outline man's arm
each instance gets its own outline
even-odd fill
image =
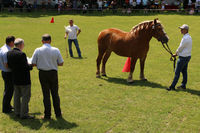
[[[80,34],[81,30],[80,28],[77,33],[77,36]]]
[[[180,45],[176,51],[176,55],[180,55],[178,54],[183,51],[183,50],[186,46],[188,42],[188,40],[186,39],[182,39],[181,43],[180,44]]]
[[[64,38],[65,40],[67,38],[68,34],[68,32],[66,32]]]
[[[64,61],[59,50],[59,48],[57,52],[58,56],[57,61],[58,66],[63,66],[64,62]]]
[[[33,54],[32,57],[32,59],[31,63],[33,67],[36,66],[37,66],[37,49],[36,49]]]

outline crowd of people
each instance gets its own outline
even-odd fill
[[[26,11],[31,11],[32,9],[36,9],[40,8],[45,9],[58,9],[59,12],[63,10],[82,10],[85,12],[88,10],[101,10],[99,11],[110,9],[114,10],[121,9],[126,9],[129,13],[131,10],[146,9],[159,9],[163,10],[168,9],[192,9],[198,11],[200,7],[200,0],[176,0],[169,2],[166,0],[18,0],[20,1],[14,0],[12,0],[8,3],[3,3],[0,5],[4,5],[10,7],[10,11],[14,11],[14,8],[19,8],[21,12],[22,10],[23,12],[23,8],[28,10]]]

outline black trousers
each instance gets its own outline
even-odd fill
[[[53,70],[47,71],[39,70],[39,78],[43,93],[43,100],[45,111],[44,110],[45,116],[46,117],[52,116],[51,115],[51,106],[50,93],[51,93],[53,101],[53,105],[55,113],[57,117],[61,116],[60,101],[59,95],[58,92],[58,76],[57,71]]]
[[[11,104],[11,100],[13,96],[14,88],[12,76],[12,72],[3,72],[2,70],[2,75],[4,82],[4,86],[5,90],[4,88],[3,101],[3,105],[2,110],[5,114],[6,113],[10,112],[12,108]]]

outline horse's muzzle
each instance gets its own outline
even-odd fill
[[[167,43],[169,39],[168,36],[164,36],[160,38],[157,40],[160,41],[163,43]]]

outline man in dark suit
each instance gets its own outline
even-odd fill
[[[31,87],[30,70],[32,70],[32,66],[28,64],[26,54],[23,52],[22,51],[24,47],[24,40],[20,38],[17,38],[14,42],[15,48],[7,53],[8,65],[8,66],[12,71],[14,86],[15,91],[14,92],[14,111],[16,115],[17,116],[23,119],[31,119],[35,117],[29,115],[28,113],[29,109],[28,108],[28,104],[30,100],[31,94]]]

